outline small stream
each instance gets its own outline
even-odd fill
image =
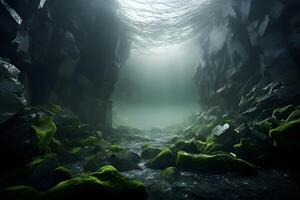
[[[260,170],[257,176],[245,177],[232,173],[220,175],[205,173],[206,174],[201,174],[182,172],[178,178],[170,181],[162,179],[160,170],[154,170],[144,167],[145,161],[143,161],[139,164],[142,170],[135,170],[123,172],[124,175],[143,181],[147,185],[149,192],[149,200],[179,200],[218,199],[222,200],[237,199],[299,199],[299,188],[295,182],[293,174],[280,170]],[[140,154],[142,145],[148,144],[159,147],[168,146],[169,141],[177,135],[170,133],[166,133],[145,131],[143,137],[147,140],[143,141],[123,141],[122,145],[128,147],[133,151]]]

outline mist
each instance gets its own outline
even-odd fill
[[[193,76],[196,65],[199,61],[199,57],[195,52],[196,47],[191,41],[180,44],[153,48],[141,48],[132,50],[131,55],[126,64],[122,67],[119,79],[113,97],[114,104],[113,109],[114,119],[116,123],[133,126],[142,129],[149,129],[154,127],[161,128],[186,120],[192,113],[198,110],[197,95],[197,91]]]

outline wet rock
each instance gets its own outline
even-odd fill
[[[300,144],[299,146],[300,137],[299,133],[300,129],[300,119],[292,121],[286,122],[284,122],[277,127],[277,128],[270,130],[269,135],[273,142],[274,147],[284,152],[293,153],[300,152]]]
[[[177,155],[176,167],[180,170],[184,171],[195,172],[209,172],[220,173],[235,172],[239,172],[247,174],[250,173],[255,173],[256,171],[256,167],[251,164],[241,159],[235,157],[229,154],[218,154],[214,155],[198,154],[191,154],[184,152],[178,152]]]
[[[279,121],[273,117],[269,117],[269,118],[263,120],[259,122],[254,125],[254,128],[266,134],[268,134],[270,130],[275,128],[279,125]]]
[[[142,151],[141,156],[144,159],[152,159],[156,157],[161,151],[161,149],[156,147],[149,146],[147,147]]]
[[[171,150],[167,148],[163,148],[160,153],[154,158],[146,163],[146,166],[152,169],[162,170],[168,167],[175,166],[175,156]]]
[[[141,200],[147,198],[147,190],[145,186],[140,182],[136,180],[133,180],[121,175],[114,167],[110,166],[104,166],[96,172],[88,175],[83,175],[61,183],[46,192],[44,196],[45,200],[49,200],[56,199],[54,200],[67,199],[86,199],[90,195],[96,196],[100,197],[104,199],[134,199]]]
[[[87,160],[85,164],[83,165],[84,171],[89,171],[93,172],[98,170],[100,168],[106,165],[109,165],[109,163],[106,158],[107,158],[107,154],[104,152],[100,152],[98,153]]]
[[[135,153],[131,151],[125,150],[121,150],[123,151],[115,152],[113,153],[108,156],[107,161],[117,169],[117,170],[122,171],[127,171],[131,170],[140,169],[140,168],[138,165],[138,164],[141,160],[141,159],[138,154]]]

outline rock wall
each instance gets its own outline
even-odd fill
[[[56,103],[67,107],[77,114],[85,121],[100,129],[108,131],[111,127],[111,110],[112,104],[110,97],[117,79],[120,66],[128,57],[129,45],[124,26],[116,15],[117,5],[115,1],[95,0],[86,1],[82,0],[37,0],[31,1],[1,0],[0,7],[0,16],[1,20],[0,27],[0,56],[14,65],[21,71],[20,78],[26,90],[26,96],[30,104]]]
[[[221,22],[210,29],[210,31],[203,37],[199,38],[199,43],[203,51],[202,56],[203,63],[198,66],[195,75],[195,81],[198,86],[200,95],[200,103],[204,109],[216,107],[223,112],[238,112],[248,117],[259,118],[263,118],[271,113],[275,107],[296,103],[299,103],[300,97],[299,89],[300,69],[299,51],[300,45],[300,37],[299,33],[300,25],[300,5],[299,1],[293,0],[271,0],[267,1],[253,0],[245,0],[241,1],[233,0],[230,7]]]

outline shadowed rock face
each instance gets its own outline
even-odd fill
[[[207,37],[200,39],[202,48],[204,53],[202,54],[203,64],[199,65],[195,74],[195,80],[198,86],[201,100],[200,103],[204,108],[209,108],[215,106],[219,106],[226,111],[238,111],[245,114],[248,117],[263,117],[276,107],[285,105],[289,102],[299,102],[299,79],[300,75],[299,60],[299,14],[300,3],[296,1],[283,1],[273,0],[265,2],[254,0],[248,1],[233,1],[232,5],[233,13],[221,19],[224,21],[218,25],[213,24],[212,30]]]
[[[6,58],[21,70],[21,80],[25,87],[30,104],[39,104],[47,102],[55,102],[66,106],[79,115],[81,119],[93,125],[94,127],[109,131],[111,126],[111,110],[112,104],[110,97],[118,77],[120,65],[127,59],[129,47],[126,34],[120,21],[115,14],[116,5],[113,0],[109,3],[102,1],[84,1],[78,0],[72,1],[68,0],[60,1],[28,1],[24,2],[7,0],[0,3],[0,13],[4,23],[0,25],[1,37],[0,57]]]

